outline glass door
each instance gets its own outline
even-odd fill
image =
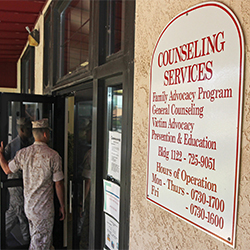
[[[48,118],[50,126],[53,128],[54,125],[53,120],[54,104],[55,100],[53,97],[49,97],[21,94],[0,94],[1,113],[0,136],[1,136],[0,140],[4,142],[5,150],[5,156],[8,161],[13,159],[17,151],[32,144],[34,142],[31,131],[31,122],[39,119]],[[18,172],[7,176],[1,171],[1,195],[0,199],[1,211],[1,249],[28,249],[30,239],[28,222],[24,212],[24,206],[22,172]],[[53,138],[50,143],[51,147],[53,144]]]
[[[65,158],[67,166],[67,181],[66,186],[67,200],[66,204],[67,216],[66,225],[64,225],[65,230],[64,234],[67,239],[65,242],[65,246],[69,249],[89,249],[89,217],[90,195],[91,169],[91,147],[92,125],[92,101],[93,91],[92,86],[83,90],[75,92],[75,96],[68,97],[66,102],[67,106],[67,116],[66,123],[67,130],[65,134],[67,134],[65,139],[67,147],[64,148],[67,152],[67,157]]]

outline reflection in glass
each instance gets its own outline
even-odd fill
[[[67,181],[66,190],[65,190],[67,194],[67,204],[66,208],[67,216],[66,215],[67,220],[66,223],[67,229],[65,233],[66,242],[68,249],[73,249],[72,233],[73,227],[72,205],[72,192],[73,184],[72,186],[73,180],[73,175],[74,153],[74,97],[72,96],[67,98],[67,105],[66,120],[67,124],[66,124],[68,135],[67,139],[66,140],[67,150],[66,159],[67,157],[67,162],[65,166],[65,180]]]
[[[111,122],[112,126],[111,130],[114,131],[121,132],[122,130],[122,103],[123,95],[122,97],[123,91],[122,89],[116,89],[112,88],[112,99],[111,103],[112,109],[112,120]]]
[[[122,29],[122,0],[109,0],[108,5],[109,3],[109,13],[108,28],[107,33],[108,31],[108,56],[109,56],[121,50]]]
[[[12,246],[24,245],[29,244],[30,237],[29,232],[29,228],[28,221],[25,214],[24,209],[24,205],[23,186],[17,186],[15,187],[8,187],[8,198],[7,205],[8,203],[8,208],[5,214],[6,235],[7,241],[7,246]],[[31,129],[31,122],[29,117],[21,117],[16,119],[16,128],[18,135],[14,139],[9,142],[5,148],[5,157],[7,161],[12,160],[16,154],[17,151],[28,146],[32,144],[33,140]],[[8,175],[8,179],[22,179],[22,171],[19,170],[18,172],[14,173]],[[15,240],[17,241],[12,240],[12,236]]]
[[[63,35],[64,33],[64,38],[62,46],[64,54],[64,70],[63,75],[67,74],[75,70],[79,66],[83,66],[88,65],[89,59],[89,30],[90,24],[89,26],[90,18],[89,19],[90,12],[90,1],[72,0],[69,5],[65,11],[64,16],[64,28]]]
[[[79,244],[79,249],[89,249],[89,219],[90,197],[90,193],[91,171],[91,146],[92,124],[92,101],[84,101],[78,103],[78,140],[77,167],[77,174],[78,196],[78,219],[77,232]]]

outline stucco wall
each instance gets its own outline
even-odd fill
[[[35,30],[36,29],[39,31],[40,35],[40,42],[38,46],[36,47],[35,48],[35,64],[34,62],[35,67],[34,70],[35,94],[43,94],[43,58],[44,40],[44,16],[42,15],[41,14],[35,26]]]
[[[190,0],[136,0],[135,53],[134,105],[132,164],[131,189],[130,245],[130,249],[180,249],[184,250],[189,249],[232,249],[218,240],[176,217],[146,200],[147,154],[148,119],[150,63],[154,47],[160,33],[170,20],[183,11],[197,4],[206,1]],[[236,15],[242,27],[245,40],[245,71],[244,92],[242,142],[239,189],[238,216],[236,232],[236,249],[250,249],[250,199],[249,195],[250,191],[249,181],[250,177],[250,80],[250,55],[249,51],[250,47],[250,1],[246,0],[224,0],[219,1],[227,5]]]
[[[35,94],[43,94],[43,67],[44,47],[44,20],[45,14],[49,7],[52,1],[53,0],[48,0],[45,7],[44,8],[34,28],[38,30],[40,35],[40,42],[38,46],[36,47],[35,48],[35,67],[34,71],[35,89]]]

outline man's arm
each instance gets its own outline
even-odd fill
[[[8,163],[11,158],[11,148],[10,144],[7,144],[4,150],[4,158],[5,158]]]
[[[56,192],[60,205],[60,212],[61,216],[60,220],[64,220],[65,216],[65,212],[64,197],[64,180],[60,180],[60,181],[55,182],[55,186]]]
[[[9,174],[12,173],[12,172],[9,167],[8,164],[8,163],[4,157],[4,152],[3,141],[1,142],[0,151],[0,164],[2,168],[5,173],[5,174]]]

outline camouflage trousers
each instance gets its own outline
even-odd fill
[[[29,219],[29,224],[31,240],[29,250],[44,250],[53,249],[52,244],[52,235],[54,219],[52,216],[52,218],[40,219]]]

